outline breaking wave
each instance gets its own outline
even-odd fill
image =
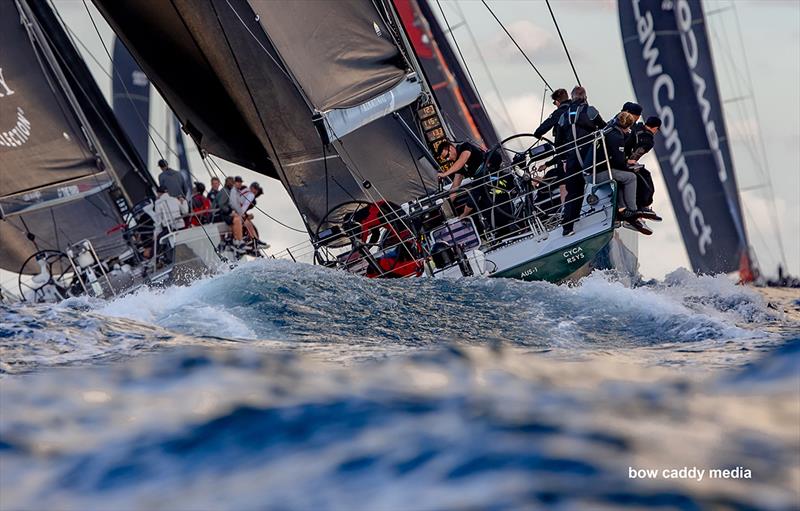
[[[414,279],[390,281],[369,280],[312,266],[271,260],[246,263],[228,272],[195,282],[189,286],[145,289],[109,302],[83,298],[69,300],[54,308],[30,307],[2,309],[0,337],[14,338],[16,343],[0,345],[4,370],[71,363],[154,348],[166,344],[233,342],[272,349],[305,350],[330,360],[367,359],[393,353],[435,348],[443,343],[477,346],[499,343],[536,351],[551,351],[573,356],[599,351],[672,346],[680,350],[710,350],[735,341],[742,350],[773,346],[769,326],[784,320],[756,291],[735,285],[725,277],[697,277],[683,271],[672,274],[661,284],[631,289],[604,273],[594,273],[573,287],[502,279],[472,279],[450,280]]]
[[[595,273],[572,287],[494,279],[372,281],[310,266],[277,261],[256,261],[181,288],[147,289],[110,301],[71,299],[55,307],[0,305],[0,509],[326,509],[413,510],[460,509],[794,509],[800,444],[797,435],[800,337],[796,313],[722,277],[698,277],[681,270],[650,286],[628,288],[608,274]],[[753,478],[738,480],[630,480],[628,468],[681,468],[748,468]]]

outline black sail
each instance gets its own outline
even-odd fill
[[[314,110],[323,116],[324,127],[335,148],[372,200],[384,199],[399,203],[418,197],[436,188],[435,169],[426,157],[426,150],[421,142],[421,134],[413,128],[414,105],[422,90],[417,78],[410,75],[408,64],[400,51],[396,37],[383,19],[391,12],[377,10],[382,3],[369,0],[346,0],[335,2],[324,0],[306,0],[298,2],[287,0],[250,0],[259,22]]]
[[[7,215],[9,210],[8,198],[56,183],[63,183],[101,173],[98,163],[64,97],[53,90],[54,77],[39,64],[40,55],[36,52],[14,2],[0,2],[0,201]]]
[[[0,6],[0,133],[0,205],[3,217],[0,224],[0,267],[13,272],[34,272],[36,265],[21,266],[32,254],[41,249],[62,250],[73,243],[90,238],[101,257],[124,242],[116,228],[124,220],[116,204],[125,202],[124,192],[130,200],[144,199],[150,191],[150,182],[142,164],[122,133],[97,85],[49,6],[43,2],[2,2]]]
[[[402,81],[406,74],[404,61],[372,0],[301,0],[250,0],[252,7],[273,44],[314,106],[321,111],[357,106],[390,89]]]
[[[346,40],[343,31],[366,38],[368,27],[376,49],[361,48],[361,53],[350,53],[342,46],[339,61],[307,60],[295,53],[280,51],[284,35],[270,33],[266,17],[288,4],[240,0],[174,0],[168,4],[155,0],[94,0],[96,5],[202,150],[282,181],[313,234],[329,210],[342,202],[381,198],[401,202],[422,194],[427,186],[435,186],[435,175],[426,162],[412,135],[392,116],[390,129],[368,149],[367,157],[360,135],[371,125],[359,126],[330,138],[314,125],[313,115],[329,111],[349,113],[373,105],[373,94],[393,94],[396,88],[410,83],[398,52],[372,2],[333,2],[342,8],[355,6],[369,10],[359,18],[359,29],[351,32],[344,20],[340,26],[323,25],[332,33],[313,42],[315,49],[327,43],[343,45]],[[281,19],[302,33],[306,18]],[[316,81],[325,76],[336,86],[322,87]],[[310,51],[308,41],[297,39],[305,53]],[[350,69],[334,79],[333,70]],[[371,84],[360,89],[361,79]],[[318,68],[306,70],[302,67],[313,64]],[[314,23],[324,22],[317,17],[312,17]],[[410,103],[397,104],[397,110]],[[418,177],[424,172],[425,182]]]
[[[655,140],[655,149],[692,267],[698,273],[732,272],[737,269],[749,270],[749,245],[742,212],[708,40],[702,7],[699,1],[688,0],[672,3],[649,0],[634,1],[626,0],[618,3],[621,32],[629,71],[636,94],[647,115],[659,115],[664,121],[659,135]]]

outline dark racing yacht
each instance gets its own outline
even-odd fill
[[[283,254],[294,259],[311,253],[316,263],[372,277],[445,276],[486,275],[558,282],[589,271],[615,238],[614,217],[616,189],[600,162],[590,161],[585,170],[589,182],[573,237],[562,237],[558,220],[561,204],[552,198],[560,183],[545,181],[543,163],[569,148],[556,148],[520,134],[502,141],[488,136],[480,142],[492,142],[486,156],[500,162],[478,180],[463,183],[460,193],[487,186],[492,205],[463,218],[455,215],[449,200],[450,191],[436,176],[441,164],[433,156],[439,143],[455,134],[441,107],[446,102],[430,84],[431,71],[421,64],[420,48],[413,45],[401,14],[414,4],[387,0],[309,1],[223,0],[175,1],[166,6],[156,1],[94,0],[97,7],[176,114],[185,130],[208,158],[217,156],[282,181],[300,214],[311,239],[307,248]],[[604,139],[597,133],[577,142],[582,150],[593,150]]]
[[[225,241],[229,228],[223,222],[154,232],[153,180],[118,122],[55,12],[45,2],[18,0],[0,3],[0,47],[4,49],[0,61],[0,268],[17,276],[16,289],[4,289],[3,297],[34,301],[53,301],[80,295],[111,297],[145,284],[183,281],[216,266],[225,258],[234,259]]]

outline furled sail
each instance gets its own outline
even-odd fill
[[[113,47],[112,100],[114,113],[125,131],[143,162],[148,163],[150,98],[150,83],[145,73],[141,71],[135,61],[121,41],[115,38]]]
[[[484,109],[477,94],[432,10],[427,0],[393,0],[401,19],[445,120],[457,140],[469,139],[489,147],[494,146],[499,140],[493,124]]]
[[[693,269],[701,273],[731,272],[749,265],[749,249],[723,115],[713,66],[702,8],[699,0],[679,0],[672,2],[657,0],[622,0],[618,3],[622,35],[629,71],[636,95],[647,115],[658,115],[663,121],[661,132],[656,138],[655,149]]]
[[[331,208],[349,200],[373,200],[379,191],[381,198],[401,202],[424,193],[426,186],[435,186],[435,175],[425,159],[425,152],[394,116],[382,117],[403,108],[409,88],[420,90],[413,74],[408,72],[385,24],[371,1],[335,2],[300,2],[228,0],[174,0],[168,4],[155,0],[93,0],[180,119],[184,127],[201,149],[282,181],[313,234]],[[345,118],[342,131],[329,132],[335,115]],[[371,128],[392,121],[377,139]],[[330,20],[314,12],[314,7],[326,10]],[[329,4],[337,5],[336,13],[330,10]],[[364,116],[356,119],[359,110]]]
[[[109,107],[69,38],[46,2],[0,2],[0,112],[0,247],[0,268],[16,272],[28,256],[41,249],[62,250],[70,244],[89,237],[95,239],[95,248],[101,253],[120,243],[119,235],[105,235],[122,222],[120,210],[129,200],[140,200],[149,194],[150,182],[142,173],[142,164],[117,124]],[[25,271],[35,271],[30,265]]]

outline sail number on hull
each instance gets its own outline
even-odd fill
[[[576,247],[566,251],[562,254],[565,259],[567,263],[572,263],[585,258],[582,247]]]

